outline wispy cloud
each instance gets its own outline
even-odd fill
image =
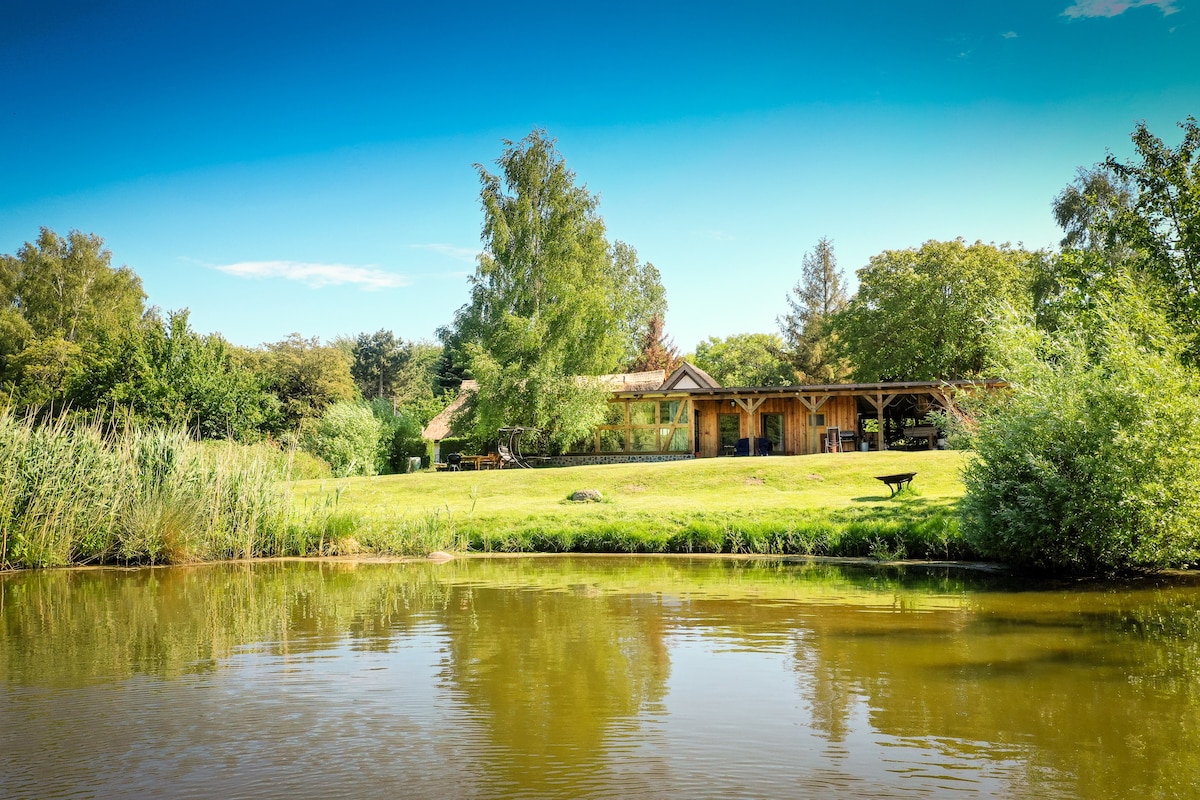
[[[1075,0],[1074,4],[1063,11],[1061,15],[1073,18],[1115,17],[1133,8],[1150,6],[1157,7],[1165,16],[1178,12],[1177,0]]]
[[[478,249],[461,247],[447,244],[437,243],[431,243],[427,244],[417,244],[409,245],[411,248],[431,250],[442,254],[454,259],[468,263],[474,263],[480,252]]]
[[[704,230],[698,232],[701,237],[716,241],[735,241],[735,237],[733,235],[721,230]]]
[[[256,261],[214,266],[215,269],[237,277],[256,279],[276,278],[298,282],[315,289],[329,286],[356,285],[366,291],[403,287],[412,282],[405,276],[371,267],[361,267],[337,264],[323,264],[286,261]]]
[[[1018,34],[1014,31],[1008,31],[1001,34],[1001,37],[1005,39],[1013,39],[1018,38]]]

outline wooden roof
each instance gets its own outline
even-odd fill
[[[655,391],[631,392],[617,392],[618,397],[633,395],[641,397],[650,397],[674,395],[732,397],[741,396],[792,397],[803,395],[834,396],[858,396],[880,394],[922,394],[946,388],[956,389],[976,386],[990,388],[1004,388],[1009,384],[999,379],[972,380],[888,382],[849,384],[797,385],[766,387],[722,387],[718,386],[694,388],[661,388]]]
[[[708,373],[685,361],[662,383],[661,390],[708,388],[720,388],[720,384],[715,381]]]

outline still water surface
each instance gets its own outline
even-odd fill
[[[560,798],[1200,798],[1200,583],[1163,578],[1122,585],[1016,585],[999,577],[961,571],[695,559],[563,557],[392,564],[277,562],[162,569],[33,572],[0,576],[0,797]]]

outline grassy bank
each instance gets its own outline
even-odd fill
[[[973,557],[957,531],[956,504],[962,493],[960,475],[965,453],[932,451],[834,454],[787,458],[728,458],[664,463],[612,465],[550,469],[444,473],[294,483],[294,499],[300,512],[321,519],[334,549],[341,552],[424,553],[439,549],[505,552],[704,552],[771,553],[949,559]],[[919,473],[911,489],[889,498],[889,489],[873,476],[912,471]],[[605,499],[597,503],[576,503],[566,498],[580,489],[598,489]]]
[[[0,569],[86,564],[149,564],[237,558],[367,553],[421,555],[437,550],[499,552],[732,553],[835,555],[941,559],[973,557],[959,536],[956,513],[964,454],[954,452],[855,453],[786,458],[729,458],[663,463],[411,475],[289,482],[279,454],[269,448],[194,442],[183,431],[155,430],[106,431],[98,426],[39,425],[0,411]],[[888,488],[872,476],[917,471],[913,488],[890,498]],[[578,503],[567,498],[582,488],[599,490],[602,502]]]

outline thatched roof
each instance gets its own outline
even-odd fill
[[[597,381],[614,392],[654,391],[660,388],[666,378],[665,370],[654,370],[634,373],[605,375],[598,376]]]
[[[464,380],[460,388],[458,395],[450,405],[430,421],[421,434],[424,440],[439,441],[452,436],[451,423],[454,415],[479,388],[478,383],[473,380]],[[655,370],[635,373],[603,375],[596,378],[599,383],[613,392],[655,391],[662,385],[666,377],[664,370]]]
[[[439,441],[451,436],[451,422],[454,415],[463,405],[471,395],[478,391],[478,383],[473,380],[464,380],[460,387],[458,396],[440,413],[429,422],[422,432],[422,438],[431,441]]]

